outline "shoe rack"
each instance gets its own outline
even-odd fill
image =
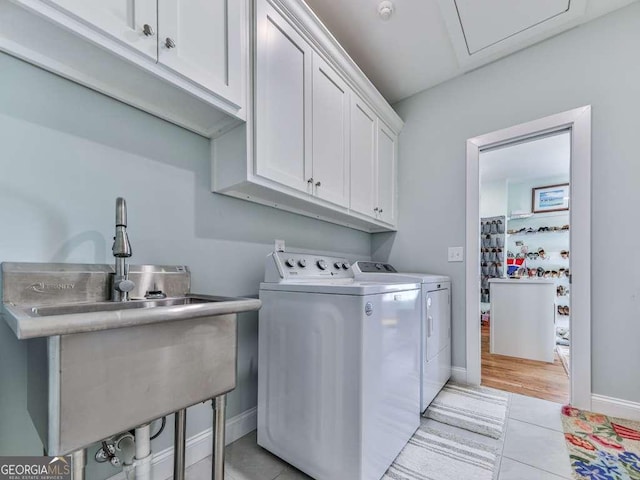
[[[490,304],[490,298],[489,279],[494,278],[504,278],[506,270],[506,216],[482,217],[481,219],[480,230],[481,234],[480,243],[481,250],[480,259],[481,281],[481,303],[486,304]]]
[[[507,234],[506,245],[507,257],[513,256],[524,259],[522,266],[516,274],[520,276],[552,278],[556,286],[556,327],[569,328],[570,307],[570,234],[569,211],[561,213],[547,214],[534,214],[525,218],[507,218]]]

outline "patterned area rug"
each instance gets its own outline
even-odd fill
[[[460,385],[453,383],[448,383],[436,397],[423,415],[440,422],[494,438],[500,438],[504,430],[508,401],[508,393],[485,387]]]
[[[609,417],[566,406],[562,410],[562,418],[566,441],[570,454],[570,462],[572,467],[574,478],[581,480],[640,480],[640,423],[618,418]]]
[[[496,466],[498,455],[496,450],[488,446],[427,427],[423,420],[422,424],[386,472],[382,480],[493,480],[496,476]]]
[[[569,346],[556,345],[556,350],[565,370],[566,373],[569,377],[570,373],[570,350]]]

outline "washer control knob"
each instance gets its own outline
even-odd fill
[[[335,269],[340,269],[342,265],[341,262],[335,262],[334,265]]]
[[[321,259],[317,261],[317,266],[322,270],[326,270],[328,266],[326,261]]]
[[[298,265],[302,268],[305,268],[307,263],[305,259],[301,259],[298,261]]]
[[[342,263],[342,267],[344,270],[348,270],[350,267],[350,263],[348,262],[344,262]]]
[[[295,260],[292,258],[288,258],[285,263],[287,267],[293,268],[295,265]]]

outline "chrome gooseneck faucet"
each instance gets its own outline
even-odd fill
[[[128,294],[135,286],[134,282],[128,279],[129,269],[125,259],[132,256],[132,251],[126,230],[127,224],[127,215],[126,202],[124,198],[118,197],[116,200],[116,229],[112,251],[115,258],[115,274],[113,282],[112,297],[113,301],[128,301]]]

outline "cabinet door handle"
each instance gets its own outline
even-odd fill
[[[321,182],[319,181],[315,183],[316,188],[317,187],[320,187],[321,186]]]
[[[307,182],[308,184],[312,184],[313,183],[313,179],[312,177],[308,179]]]
[[[148,37],[150,36],[154,36],[155,34],[155,32],[152,27],[148,24],[144,24],[143,29],[143,34]]]
[[[165,45],[167,49],[171,49],[176,47],[176,42],[175,44],[174,40],[169,37],[167,37],[165,41]]]
[[[428,333],[427,337],[429,338],[432,336],[433,332],[433,318],[432,316],[428,316]]]
[[[377,206],[375,209],[374,207],[374,212],[378,212],[379,210],[379,209]]]
[[[384,210],[380,208],[379,211],[379,213],[382,213],[383,211]]]

